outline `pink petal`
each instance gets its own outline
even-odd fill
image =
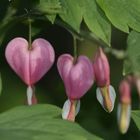
[[[69,81],[72,88],[70,89],[72,90],[67,93],[69,94],[71,99],[76,99],[74,98],[78,99],[78,98],[83,96],[91,87],[93,84],[94,77],[93,76],[93,70],[92,65],[90,61],[87,57],[83,56],[79,56],[76,64],[72,67],[69,77]]]
[[[12,40],[8,43],[8,44],[6,48],[6,50],[5,55],[7,60],[9,64],[12,68],[18,75],[22,80],[28,84],[30,83],[30,79],[29,66],[29,59],[28,42],[23,38],[16,38]]]
[[[66,91],[67,94],[70,99],[78,99],[82,97],[90,88],[92,85],[94,80],[92,64],[88,58],[84,56],[80,56],[77,60],[76,64],[74,64],[73,59],[73,57],[68,54],[64,54],[66,55],[61,55],[58,60],[57,67],[58,65],[58,70],[62,79],[63,80],[65,85]]]
[[[71,89],[71,85],[68,83],[70,83],[69,80],[69,76],[71,69],[73,66],[73,57],[72,56],[68,54],[63,54],[65,55],[62,55],[58,58],[57,65],[58,70],[61,77],[64,82],[65,87],[66,89],[66,93],[68,93]]]
[[[58,70],[60,75],[63,80],[66,80],[73,65],[73,57],[71,55],[67,54],[64,54],[62,55],[58,58],[57,65]]]
[[[27,85],[31,85],[35,83],[42,78],[43,75],[49,70],[52,65],[54,61],[54,51],[50,43],[44,39],[37,39],[33,42],[32,46],[32,50],[29,50],[28,47],[28,42],[23,38],[16,38],[12,40],[11,40],[7,46],[6,49],[5,55],[7,60],[9,64],[12,68],[20,77]]]
[[[102,49],[103,48],[99,48],[95,56],[93,65],[95,76],[96,81],[98,86],[101,87],[106,86],[104,85],[109,85],[110,83],[110,69],[108,60]]]
[[[45,73],[50,69],[54,62],[55,57],[53,48],[52,47],[50,43],[44,39],[39,38],[39,39],[34,40],[32,44],[33,49],[30,54],[30,82],[31,84],[35,83],[42,78]]]
[[[128,103],[128,105],[131,101],[131,87],[130,83],[126,80],[124,80],[126,79],[122,80],[119,86],[120,100],[122,103]]]

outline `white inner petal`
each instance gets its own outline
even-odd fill
[[[97,99],[104,109],[105,109],[104,106],[102,94],[99,87],[96,89],[96,97]]]
[[[80,100],[77,100],[76,109],[75,115],[77,116],[78,112],[79,114],[80,108],[80,103],[81,105]]]
[[[113,86],[110,85],[109,88],[109,95],[112,103],[112,107],[111,112],[113,110],[115,102],[116,96],[115,90],[114,90]],[[104,106],[104,102],[102,94],[100,89],[99,86],[96,90],[96,97],[99,102],[106,112],[106,108]]]
[[[62,111],[62,117],[63,119],[67,119],[70,109],[71,105],[71,103],[69,99],[67,100],[66,100],[63,106]]]
[[[27,91],[27,101],[28,105],[32,105],[32,101],[33,91],[31,86],[28,86]]]
[[[67,100],[66,100],[63,106],[62,111],[62,117],[63,119],[67,119],[68,116],[71,108],[71,103],[69,99]],[[77,100],[75,114],[75,116],[79,113],[80,109],[80,100]]]

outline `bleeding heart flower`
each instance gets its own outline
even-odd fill
[[[113,110],[116,96],[114,88],[110,85],[110,69],[108,60],[105,54],[102,49],[103,48],[99,48],[96,53],[95,56],[93,66],[95,77],[96,82],[98,87],[96,91],[97,100],[99,101],[102,106],[107,112],[111,112]]]
[[[59,73],[64,83],[66,91],[66,93],[68,97],[68,99],[65,103],[63,107],[62,114],[62,118],[65,119],[72,121],[76,120],[75,119],[76,114],[79,112],[80,106],[80,99],[91,87],[94,81],[94,78],[92,64],[89,59],[85,56],[79,56],[76,62],[74,62],[74,58],[71,55],[67,54],[63,54],[65,55],[61,55],[58,59],[57,65]]]
[[[34,96],[33,88],[32,88],[34,84],[42,78],[46,72],[50,69],[54,62],[55,55],[54,54],[54,50],[50,43],[44,39],[40,38],[37,39],[33,41],[31,49],[29,49],[29,43],[23,38],[18,37],[10,41],[6,48],[5,54],[7,61],[11,67],[24,82],[28,85],[27,94],[27,101],[29,105],[30,105],[36,102],[35,99],[32,99]]]
[[[123,80],[120,84],[119,88],[120,98],[120,102],[118,106],[117,115],[118,123],[121,134],[122,132],[123,134],[127,132],[130,122],[131,112],[131,94],[129,82],[127,80]]]

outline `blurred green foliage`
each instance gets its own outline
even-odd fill
[[[54,106],[46,104],[44,105],[35,105],[30,107],[28,106],[17,107],[0,115],[0,130],[1,138],[4,140],[8,140],[10,137],[10,140],[14,140],[16,138],[20,139],[33,140],[38,140],[40,139],[45,140],[46,138],[50,140],[58,139],[59,140],[72,140],[70,139],[78,140],[76,139],[82,140],[86,140],[84,139],[90,140],[94,139],[97,140],[101,140],[101,139],[85,130],[81,127],[78,124],[67,121],[62,120],[60,116],[61,112],[61,109],[53,105]]]

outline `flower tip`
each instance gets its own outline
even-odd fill
[[[131,105],[127,104],[122,104],[122,103],[118,105],[117,116],[119,129],[122,134],[125,134],[127,131],[129,127],[130,122],[131,110]]]
[[[96,93],[96,95],[97,99],[106,112],[111,113],[113,110],[115,102],[116,96],[116,94],[114,88],[110,85],[111,86],[106,86],[101,88],[97,88]]]
[[[119,128],[119,129],[121,133],[122,134],[126,134],[127,131],[125,123],[123,126],[122,124]]]
[[[106,109],[105,107],[106,112],[111,113],[113,111],[113,107],[111,102],[108,102],[106,106],[105,105]]]

